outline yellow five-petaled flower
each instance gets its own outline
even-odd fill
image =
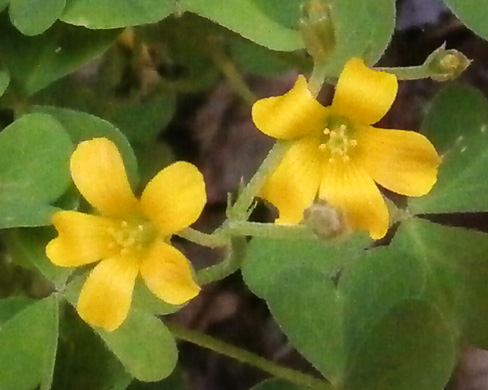
[[[129,312],[136,278],[140,274],[146,285],[157,297],[171,304],[183,304],[198,294],[200,288],[193,279],[190,264],[184,255],[170,244],[171,235],[192,224],[199,216],[206,201],[205,187],[202,175],[195,166],[185,162],[177,162],[159,172],[149,183],[138,200],[132,192],[121,156],[114,143],[104,138],[97,138],[80,143],[72,155],[70,163],[71,175],[76,186],[84,197],[97,211],[95,215],[72,211],[61,211],[54,214],[53,222],[60,235],[48,244],[46,251],[48,258],[57,266],[76,267],[102,260],[90,273],[82,288],[77,305],[78,314],[88,323],[111,332],[120,326]]]
[[[382,118],[390,108],[397,94],[398,82],[394,75],[369,69],[361,59],[353,58],[347,62],[339,78],[332,104],[324,108],[312,95],[303,76],[299,76],[295,86],[285,95],[258,100],[253,106],[252,113],[255,124],[263,133],[278,139],[294,141],[276,170],[269,178],[260,195],[278,208],[279,216],[276,222],[283,224],[298,224],[302,219],[304,210],[312,204],[317,196],[343,213],[351,228],[367,230],[372,238],[379,239],[386,234],[389,224],[389,216],[386,204],[375,182],[394,192],[409,196],[420,196],[428,193],[435,183],[440,159],[434,147],[423,135],[410,131],[380,129],[370,126]]]

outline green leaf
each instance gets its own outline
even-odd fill
[[[77,144],[82,141],[98,137],[105,137],[113,141],[117,146],[121,154],[130,180],[133,185],[136,185],[138,181],[137,166],[137,162],[133,151],[125,136],[114,126],[110,123],[98,117],[83,112],[62,108],[47,106],[33,106],[31,111],[45,113],[53,116],[65,127],[74,143]]]
[[[443,161],[439,168],[438,181],[430,193],[426,196],[409,200],[410,211],[416,213],[438,213],[484,211],[488,210],[488,183],[485,179],[488,160],[488,150],[486,146],[488,139],[488,103],[482,93],[470,86],[454,84],[443,89],[434,99],[422,127],[424,133],[434,144],[442,154]]]
[[[442,315],[434,305],[420,300],[407,300],[396,305],[378,323],[371,327],[370,332],[351,359],[344,385],[345,390],[412,390],[441,390],[445,388],[455,363],[455,345],[449,327]]]
[[[409,252],[424,264],[427,273],[426,296],[437,303],[446,317],[452,318],[460,336],[469,343],[477,345],[483,348],[488,348],[488,307],[485,300],[488,295],[488,256],[488,234],[480,232],[440,225],[420,219],[416,218],[403,222],[392,245],[397,249]]]
[[[383,53],[388,45],[394,30],[395,22],[395,0],[329,0],[330,4],[336,39],[336,47],[328,61],[326,67],[328,76],[339,75],[346,61],[352,57],[360,57],[365,59],[368,64],[372,65],[376,63]]]
[[[0,185],[2,189],[0,193],[0,227],[33,226],[50,224],[50,215],[55,209],[48,204],[61,196],[66,190],[71,182],[69,171],[69,158],[72,151],[72,143],[63,126],[51,116],[43,114],[26,114],[3,130],[0,134]]]
[[[173,117],[176,107],[176,95],[174,90],[168,88],[153,96],[149,97],[147,101],[131,101],[115,103],[112,111],[108,118],[112,122],[119,127],[129,140],[141,143],[148,143],[154,139],[168,124]]]
[[[163,301],[155,296],[140,279],[138,279],[135,286],[133,298],[133,307],[141,310],[142,311],[157,315],[164,315],[174,313],[180,310],[185,306],[181,305],[172,305]]]
[[[122,1],[118,0],[67,0],[66,8],[61,20],[67,23],[92,29],[107,29],[153,23],[160,21],[170,15],[175,9],[175,0],[126,0]]]
[[[333,281],[325,275],[304,266],[305,267],[289,268],[277,274],[274,283],[270,285],[265,298],[273,316],[289,339],[290,343],[301,353],[334,385],[340,383],[340,378],[344,370],[346,356],[344,346],[344,340],[342,318],[342,307],[339,301]]]
[[[0,0],[0,12],[7,7],[10,1],[11,0]]]
[[[162,381],[158,382],[143,382],[135,380],[130,385],[126,390],[188,390],[188,387],[186,383],[185,376],[183,370],[177,367],[170,376]]]
[[[371,241],[365,234],[354,234],[341,240],[324,242],[318,240],[312,241],[297,241],[261,239],[253,239],[248,247],[247,254],[242,269],[243,278],[245,282],[253,292],[262,297],[266,295],[270,281],[275,280],[278,273],[286,268],[294,268],[301,264],[308,267],[312,267],[320,272],[329,274],[331,278],[335,277],[345,264],[356,259]]]
[[[24,93],[31,95],[58,79],[73,72],[102,54],[119,34],[119,30],[101,31],[93,31],[60,23],[54,25],[43,34],[32,37],[27,37],[18,32],[7,20],[0,18],[0,55],[16,86]]]
[[[97,328],[93,328],[102,338],[110,350],[121,362],[127,371],[138,380],[149,382],[158,381],[169,376],[175,367],[177,360],[177,350],[175,340],[163,322],[145,311],[140,310],[134,303],[127,318],[121,326],[113,332],[107,332]],[[63,293],[68,302],[75,306],[81,289],[89,272],[85,272],[69,283]]]
[[[268,0],[264,1],[260,0],[252,0],[256,7],[260,9],[267,15],[280,24],[290,28],[297,28],[300,15],[300,7],[303,1],[301,0],[289,0],[285,1],[281,0]]]
[[[55,297],[51,296],[35,303],[22,310],[0,327],[0,366],[2,367],[0,375],[0,389],[5,390],[30,390],[40,384],[42,389],[49,389],[51,381],[57,345],[58,329],[58,307]]]
[[[424,274],[419,262],[407,254],[393,253],[386,248],[378,248],[364,253],[361,259],[352,265],[347,266],[332,277],[327,273],[311,267],[307,251],[295,259],[296,267],[289,267],[280,272],[276,272],[267,289],[265,298],[274,317],[295,347],[330,381],[337,386],[344,381],[349,366],[358,348],[369,334],[371,327],[384,317],[398,303],[421,294],[424,283]],[[324,253],[323,259],[333,260]]]
[[[63,287],[72,271],[71,268],[60,267],[53,264],[47,257],[45,253],[47,243],[56,236],[53,228],[41,228],[39,229],[18,229],[11,231],[8,237],[7,244],[10,256],[13,256],[15,260],[28,263],[40,271],[43,276],[54,284],[58,290]]]
[[[59,208],[50,205],[44,202],[34,200],[22,194],[16,194],[13,192],[6,192],[0,195],[0,229],[16,227],[33,227],[50,225],[52,216]]]
[[[12,23],[22,34],[31,36],[40,34],[52,26],[57,19],[61,16],[65,5],[65,0],[10,0],[9,16]]]
[[[254,1],[250,0],[231,0],[223,2],[219,0],[181,0],[182,8],[189,11],[211,20],[231,30],[256,43],[274,50],[281,51],[291,51],[303,48],[303,43],[298,32],[282,25],[278,23],[263,12],[256,5]]]
[[[35,302],[33,299],[22,296],[16,296],[0,299],[0,329],[3,324],[14,316],[19,312],[25,309],[31,304]]]
[[[483,38],[488,39],[488,27],[485,16],[488,11],[488,4],[483,1],[448,0],[443,0],[451,10],[465,25]]]
[[[139,170],[141,183],[147,183],[160,171],[165,167],[169,165],[176,160],[175,156],[170,146],[166,143],[159,140],[155,140],[144,144],[134,144],[134,151],[136,154]]]
[[[169,376],[174,369],[176,365],[178,355],[175,341],[172,335],[163,323],[153,315],[135,310],[132,310],[125,322],[115,332],[108,332],[96,329],[97,331],[110,349],[122,363],[128,372],[139,380],[148,382],[153,381],[158,381]]]
[[[232,53],[232,57],[240,67],[250,72],[263,76],[269,76],[281,74],[291,69],[291,65],[286,63],[283,59],[279,57],[279,53],[269,50],[250,41],[242,39],[234,39],[231,47]]]
[[[267,380],[253,387],[251,390],[307,390],[307,389],[281,379],[270,379],[272,380]]]
[[[0,96],[2,96],[4,94],[8,87],[10,82],[10,74],[5,70],[0,70]]]
[[[125,389],[133,378],[126,373],[122,365],[118,360],[107,348],[99,336],[86,324],[80,318],[71,306],[66,305],[60,323],[60,334],[56,365],[52,390],[77,390],[100,389],[106,390]]]

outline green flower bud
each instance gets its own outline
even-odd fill
[[[302,3],[301,10],[302,15],[300,19],[299,26],[302,37],[304,41],[307,52],[313,57],[316,62],[325,62],[335,47],[335,33],[331,15],[331,8],[329,4],[322,0],[307,0]]]
[[[430,55],[427,60],[428,67],[431,73],[430,76],[433,80],[441,82],[451,80],[456,78],[462,74],[470,64],[471,60],[467,58],[464,54],[454,49],[445,50],[445,44],[444,44]]]

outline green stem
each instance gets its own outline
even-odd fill
[[[189,227],[176,234],[176,235],[196,244],[210,248],[223,247],[227,246],[231,243],[228,238],[221,234],[216,232],[211,234],[204,233]]]
[[[257,99],[246,83],[244,79],[234,63],[214,40],[208,39],[202,42],[206,49],[206,53],[208,53],[210,57],[225,77],[234,91],[240,95],[249,105],[252,105]]]
[[[416,80],[429,78],[432,76],[432,72],[430,68],[424,64],[422,65],[406,67],[396,67],[392,68],[386,67],[382,67],[374,68],[375,70],[390,73],[396,75],[399,80]]]
[[[321,390],[333,390],[332,385],[325,381],[304,373],[288,368],[284,367],[245,350],[229,344],[202,333],[187,329],[181,327],[173,324],[166,324],[170,331],[177,338],[195,344],[199,346],[229,357],[250,365],[270,374],[275,377],[284,379],[292,383],[312,389]]]
[[[204,285],[221,280],[235,272],[240,268],[245,257],[247,242],[245,237],[235,237],[231,239],[231,244],[228,248],[228,252],[225,259],[221,262],[213,266],[202,269],[197,272],[197,280],[200,285]]]
[[[308,88],[311,93],[316,98],[320,92],[325,80],[325,74],[326,76],[325,68],[325,64],[321,62],[315,62],[313,68],[312,73],[308,81]]]
[[[277,225],[272,223],[263,223],[243,221],[235,221],[229,220],[225,226],[226,234],[230,235],[259,237],[279,239],[313,240],[317,240],[317,236],[311,231],[309,227],[304,225],[290,226]]]
[[[246,220],[248,217],[248,211],[252,203],[254,198],[264,185],[269,176],[277,167],[281,161],[284,155],[291,145],[291,142],[278,140],[270,151],[265,159],[246,187],[240,193],[237,200],[228,213],[228,218],[236,220]]]

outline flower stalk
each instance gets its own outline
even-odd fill
[[[269,176],[276,168],[291,145],[288,141],[280,141],[275,143],[275,144],[255,174],[244,189],[240,192],[236,201],[227,213],[228,219],[239,220],[247,220],[250,209],[253,201],[266,182]]]
[[[175,338],[186,341],[239,361],[257,368],[274,376],[274,377],[284,379],[290,382],[310,389],[319,390],[333,390],[332,385],[324,380],[315,377],[277,364],[243,349],[237,347],[226,343],[220,340],[199,332],[183,328],[177,325],[168,323],[167,326]]]

